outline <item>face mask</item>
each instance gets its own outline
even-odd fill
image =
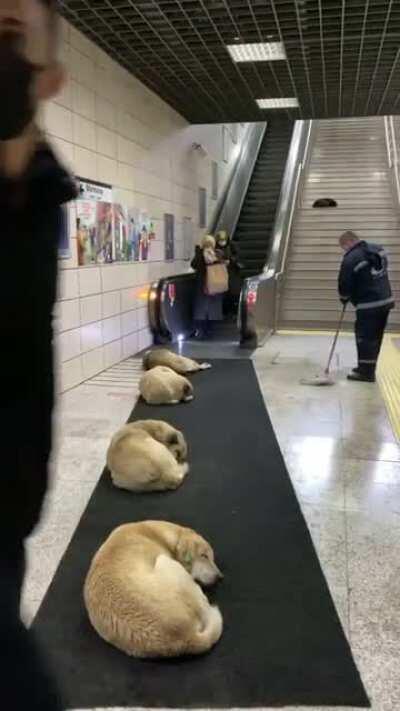
[[[35,113],[35,107],[32,92],[33,77],[36,71],[40,69],[24,58],[19,49],[20,37],[13,34],[0,36],[0,95],[2,103],[0,113],[0,141],[6,141],[20,136],[32,120]]]

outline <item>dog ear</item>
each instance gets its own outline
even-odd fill
[[[167,443],[170,445],[178,445],[178,437],[177,433],[172,433],[167,439]]]
[[[189,534],[184,530],[183,530],[180,536],[177,544],[176,553],[176,557],[179,562],[190,572],[192,568],[194,556],[193,540]]]

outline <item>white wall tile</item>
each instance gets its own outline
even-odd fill
[[[78,328],[80,324],[80,316],[79,299],[71,300],[61,301],[60,303],[58,315],[59,317],[59,331],[66,331],[74,328]]]
[[[78,273],[79,275],[79,292],[80,296],[84,296],[101,293],[101,288],[100,269],[96,267],[81,268]]]
[[[72,106],[74,112],[90,120],[95,120],[95,93],[90,89],[77,82],[71,82]]]
[[[59,283],[59,300],[67,299],[71,299],[75,298],[79,296],[79,291],[78,270],[63,270],[60,272]]]
[[[122,352],[123,358],[127,358],[130,356],[135,355],[138,351],[138,332],[130,335],[123,338],[122,343]]]
[[[116,134],[108,129],[101,126],[97,126],[96,130],[97,140],[97,152],[111,158],[116,158],[117,152],[117,138]]]
[[[75,113],[73,115],[73,137],[75,144],[79,145],[89,150],[96,151],[96,126],[93,122]]]
[[[83,375],[85,379],[89,379],[104,369],[104,353],[102,347],[85,354],[81,357],[82,359],[82,363]]]
[[[103,349],[104,357],[104,367],[108,368],[115,364],[119,363],[122,359],[122,341],[119,339],[111,343],[106,344]]]
[[[76,386],[84,380],[84,376],[82,366],[82,362],[80,357],[79,357],[62,364],[58,373],[58,379],[60,392],[64,392]]]
[[[89,150],[80,146],[74,145],[74,168],[76,175],[85,179],[94,180],[98,179],[97,160],[97,153]]]
[[[98,322],[90,324],[81,327],[81,344],[82,352],[84,353],[97,348],[103,344],[102,335],[102,322]]]
[[[96,111],[96,120],[98,124],[102,125],[111,130],[115,130],[116,122],[116,111],[114,105],[108,99],[101,97],[103,96],[96,95],[95,109]]]
[[[80,309],[81,325],[84,325],[93,322],[101,320],[102,316],[102,301],[101,296],[99,293],[98,295],[90,296],[80,299]]]
[[[81,345],[80,332],[79,328],[65,333],[60,333],[57,337],[56,342],[56,346],[58,353],[59,360],[63,363],[64,362],[70,360],[79,356],[81,352]]]
[[[153,341],[153,337],[152,334],[149,329],[144,329],[140,331],[139,331],[137,335],[138,335],[138,351],[140,351],[144,350],[148,348],[152,345]]]
[[[138,310],[132,310],[125,313],[121,315],[122,335],[125,336],[138,330]]]
[[[73,139],[73,115],[71,111],[60,105],[53,102],[50,102],[43,107],[43,121],[45,130],[49,132],[52,135],[71,142]]]
[[[123,281],[124,265],[113,264],[115,265],[106,265],[101,268],[101,274],[102,288],[103,292],[119,290],[123,285]]]
[[[119,339],[121,335],[121,320],[120,316],[116,316],[111,318],[103,320],[102,324],[103,342],[105,344],[115,340]]]
[[[121,313],[121,291],[115,291],[114,292],[102,293],[102,318],[108,318]]]
[[[125,312],[131,310],[137,306],[137,290],[133,287],[128,289],[124,289],[121,293],[121,312]]]
[[[98,180],[107,184],[116,185],[118,184],[118,167],[117,161],[102,155],[97,155],[97,170]]]

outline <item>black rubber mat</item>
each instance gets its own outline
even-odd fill
[[[175,493],[135,495],[112,488],[106,472],[97,486],[33,625],[48,651],[65,692],[68,708],[121,707],[261,707],[291,705],[331,705],[368,707],[369,703],[341,626],[267,414],[252,363],[246,360],[222,360],[213,362],[213,369],[195,376],[196,398],[191,404],[153,409],[139,402],[131,418],[164,418],[185,432],[190,444],[191,470],[183,486]],[[114,527],[120,524],[144,519],[165,519],[193,527],[211,542],[226,578],[210,596],[220,606],[225,624],[222,640],[207,656],[177,661],[140,661],[127,657],[102,641],[89,625],[82,602],[82,586],[92,555]]]

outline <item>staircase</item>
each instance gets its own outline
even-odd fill
[[[275,119],[268,122],[267,128],[243,205],[239,219],[233,238],[238,254],[239,260],[243,266],[241,273],[244,278],[253,276],[262,272],[268,256],[276,209],[278,201],[292,134],[293,123]]]
[[[388,165],[383,117],[314,121],[310,160],[292,229],[280,303],[279,328],[332,328],[336,326],[341,306],[337,294],[337,279],[342,253],[338,245],[338,237],[347,229],[353,230],[361,238],[384,245],[389,255],[391,280],[396,300],[400,307],[400,226],[399,213],[395,206]],[[338,208],[312,208],[314,200],[325,197],[335,198]],[[400,309],[396,308],[391,314],[390,325],[392,330],[400,329]],[[354,315],[352,307],[346,315],[346,326],[354,322]]]

